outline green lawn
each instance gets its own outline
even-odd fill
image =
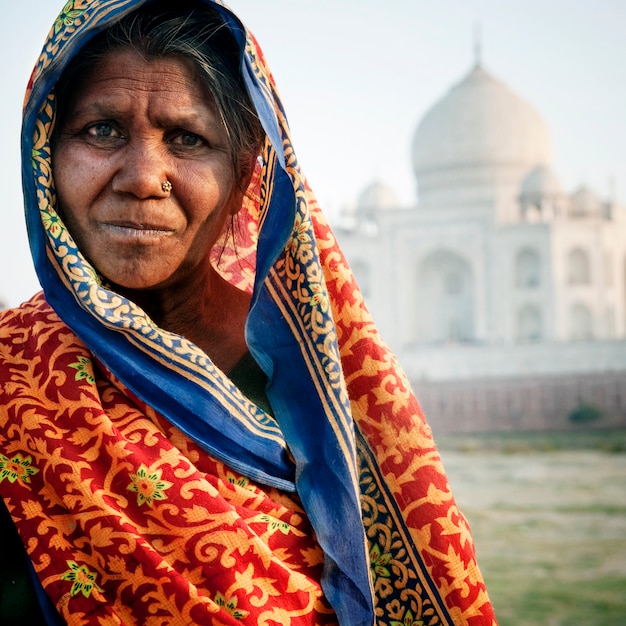
[[[466,438],[439,440],[441,452],[457,501],[470,522],[476,542],[479,562],[501,626],[626,626],[626,452],[626,432]]]

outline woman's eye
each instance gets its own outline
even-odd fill
[[[184,132],[179,134],[174,138],[173,142],[180,145],[185,146],[191,147],[195,147],[205,144],[202,138],[195,134],[190,132]]]
[[[110,124],[105,122],[100,122],[90,126],[87,130],[90,135],[100,138],[116,138],[121,136],[119,132]]]

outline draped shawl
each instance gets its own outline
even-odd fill
[[[265,145],[241,212],[237,240],[220,254],[218,269],[229,281],[253,294],[245,331],[249,350],[267,376],[272,416],[247,399],[198,347],[182,337],[159,328],[142,309],[109,288],[82,255],[57,212],[50,143],[55,120],[55,84],[68,62],[90,38],[149,0],[69,0],[54,23],[30,81],[25,103],[22,139],[22,171],[27,225],[34,262],[45,296],[4,315],[0,344],[0,491],[21,533],[43,585],[51,585],[50,562],[69,540],[70,530],[52,543],[41,523],[46,510],[69,497],[55,492],[55,484],[88,476],[89,469],[70,471],[62,464],[64,441],[41,443],[52,432],[73,441],[72,411],[107,401],[95,379],[105,377],[129,406],[151,416],[179,452],[183,449],[195,463],[202,454],[241,480],[251,481],[270,494],[293,494],[296,509],[301,506],[323,555],[321,587],[341,624],[493,625],[495,620],[476,561],[470,531],[453,498],[429,428],[404,374],[376,331],[351,272],[299,166],[280,99],[259,45],[236,16],[220,3],[204,0],[219,11],[240,48],[243,79],[266,133]],[[83,602],[106,602],[107,577],[112,578],[107,542],[82,548],[90,563],[67,560],[69,570],[52,582],[69,584],[72,591],[53,599],[64,616],[68,615],[77,590]],[[139,478],[152,479],[154,507],[172,483],[161,471],[143,465],[132,474],[136,493]],[[108,507],[115,498],[103,496],[94,506]],[[105,471],[101,491],[114,493]],[[75,526],[82,513],[79,509],[67,528]],[[54,336],[54,355],[47,352]],[[134,595],[142,594],[140,581]]]

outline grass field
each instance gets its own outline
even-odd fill
[[[439,446],[457,501],[471,524],[482,571],[501,626],[626,626],[626,431],[612,432],[440,439]]]

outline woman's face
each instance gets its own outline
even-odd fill
[[[53,156],[53,170],[61,211],[70,231],[82,252],[103,276],[113,283],[130,290],[173,287],[192,273],[209,271],[209,254],[227,219],[240,208],[241,196],[232,172],[226,133],[210,94],[190,63],[176,56],[147,61],[130,49],[110,52],[86,77],[66,115]],[[171,182],[171,192],[163,187],[165,181]]]

